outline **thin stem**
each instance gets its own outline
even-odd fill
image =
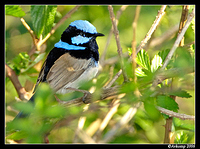
[[[76,6],[72,9],[58,22],[47,35],[46,37],[38,42],[37,47],[40,47],[43,43],[47,41],[47,40],[55,31],[60,25],[74,13],[80,6],[81,5],[78,5]]]
[[[26,89],[24,89],[19,81],[18,77],[13,69],[12,69],[6,64],[5,63],[6,77],[8,77],[10,79],[16,90],[20,99],[23,100],[27,100],[29,97],[29,93],[24,90]]]
[[[158,25],[162,17],[165,13],[164,11],[166,7],[166,5],[163,5],[159,11],[157,17],[156,15],[156,19],[152,25],[149,31],[146,35],[144,39],[142,40],[140,44],[137,48],[136,50],[136,54],[144,47],[147,42],[151,37],[151,36],[156,29],[156,28]]]
[[[157,106],[157,109],[161,112],[170,116],[171,117],[176,117],[183,120],[195,120],[195,116],[189,115],[178,113],[175,112],[161,107]]]
[[[127,82],[128,80],[128,78],[124,68],[123,60],[122,53],[123,55],[122,51],[121,44],[120,44],[119,31],[118,32],[115,16],[113,11],[113,7],[110,5],[109,4],[108,9],[110,14],[110,18],[112,22],[113,28],[115,30],[113,30],[115,37],[115,38],[117,45],[118,49],[117,51],[120,58],[122,71],[124,79],[124,82]]]
[[[184,27],[183,27],[181,32],[179,33],[181,34],[178,34],[177,38],[173,46],[167,56],[164,62],[162,67],[161,68],[163,71],[168,64],[171,59],[171,58],[173,55],[175,51],[179,45],[179,44],[183,37],[190,24],[192,20],[195,15],[195,9],[193,9],[193,10],[189,15],[188,20],[186,22]]]
[[[104,61],[108,47],[109,44],[112,36],[113,30],[113,26],[112,26],[109,33],[105,47],[100,59],[100,63],[101,65],[105,62]],[[128,6],[126,5],[122,5],[118,11],[117,10],[116,19],[116,20],[118,26],[118,21],[122,13]]]
[[[136,53],[135,55],[136,49],[136,36],[137,22],[139,17],[141,6],[140,5],[136,7],[135,15],[134,20],[132,24],[133,30],[133,34],[132,49],[132,65],[134,82],[136,83],[136,79],[137,79],[135,74],[136,64],[136,60],[135,62],[136,57]]]

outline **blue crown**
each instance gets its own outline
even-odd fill
[[[69,25],[71,26],[75,26],[76,28],[88,33],[94,34],[97,33],[96,28],[89,22],[85,20],[77,20],[73,22]]]

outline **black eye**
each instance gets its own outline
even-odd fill
[[[80,35],[84,37],[85,37],[85,33],[81,32],[78,34]]]

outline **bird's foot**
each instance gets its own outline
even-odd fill
[[[88,91],[74,88],[68,87],[67,89],[75,91],[81,92],[85,95],[82,97],[82,101],[86,104],[90,103],[91,97],[91,93]]]

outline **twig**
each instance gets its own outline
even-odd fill
[[[165,80],[166,79],[178,76],[182,73],[186,73],[185,74],[194,72],[194,68],[183,69],[177,68],[173,68],[171,69],[160,71],[156,74],[156,78],[154,78],[150,80],[149,81],[144,83],[145,82],[141,79],[139,80],[138,78],[138,88],[139,88],[145,85],[151,84],[152,82],[156,84],[158,84]],[[112,97],[118,95],[120,92],[121,94],[120,90],[121,86],[115,85],[117,86],[107,88],[103,88],[99,99],[97,100],[104,100],[104,99]],[[80,105],[84,104],[83,101],[83,97],[80,97],[69,101],[65,101],[59,102],[65,106]],[[94,100],[92,100],[92,95],[88,94],[85,98],[86,101],[94,102]],[[114,80],[117,75],[118,77],[117,73],[116,76],[113,78]]]
[[[162,68],[161,66],[160,70],[164,70],[165,68],[168,64],[176,49],[179,45],[179,44],[183,37],[193,18],[195,14],[195,7],[193,10],[189,15],[188,19],[185,24],[185,25],[180,33],[181,34],[178,34],[177,38],[173,46],[167,56],[164,62]]]
[[[165,134],[164,143],[174,143],[174,139],[170,137],[172,133],[171,129],[172,127],[172,123],[173,117],[168,118],[166,119],[165,130]],[[179,30],[178,34],[181,33],[182,30],[187,19],[188,11],[188,9],[185,9],[185,6],[183,6],[183,9],[181,18],[180,23]],[[171,90],[176,90],[178,81],[178,78],[174,77],[176,78],[172,78],[171,85]],[[184,44],[184,36],[183,36],[180,42],[179,46],[183,46]],[[170,95],[171,98],[175,100],[176,100],[176,96],[172,95]]]
[[[96,101],[94,100],[92,100],[92,95],[94,94],[85,94],[88,96],[85,96],[73,99],[69,101],[64,101],[58,102],[61,104],[67,107],[70,106],[81,105],[85,103],[85,104],[90,103]],[[117,95],[118,95],[119,91],[117,90],[121,87],[119,86],[116,86],[108,88],[104,89],[103,87],[102,92],[99,99],[96,100],[102,100],[103,100],[109,97],[111,97]],[[82,101],[84,100],[85,102]]]
[[[183,114],[177,113],[173,111],[167,109],[157,106],[157,109],[161,112],[170,116],[171,117],[176,117],[183,120],[195,120],[195,116]]]
[[[14,71],[15,70],[13,70],[6,64],[5,63],[6,76],[10,79],[16,90],[20,99],[23,100],[28,100],[30,95],[29,95],[28,91],[27,93],[25,89],[24,89],[19,81],[18,77]]]
[[[33,42],[33,46],[29,52],[28,53],[28,54],[30,57],[33,53],[34,55],[34,51],[35,52],[38,40],[36,35],[35,35],[33,31],[23,18],[20,19],[25,28],[28,30],[32,38]]]
[[[135,71],[136,69],[136,36],[137,22],[139,17],[141,6],[139,5],[136,7],[134,20],[132,24],[133,30],[133,34],[132,49],[132,58],[131,56],[132,60],[132,65],[133,77],[133,81],[136,85],[137,82],[137,79]],[[140,94],[138,88],[136,87],[137,88],[133,91],[137,98],[141,97],[139,96]]]
[[[106,65],[110,65],[114,64],[119,61],[119,56],[117,55],[118,56],[114,56],[105,60],[101,63],[101,66],[104,67]],[[123,58],[129,57],[129,56],[128,52],[124,53],[123,53],[122,57],[123,55]]]
[[[96,143],[85,131],[81,129],[77,129],[77,134],[81,139],[84,143]]]
[[[117,51],[119,55],[120,58],[122,58],[122,50],[119,37],[119,32],[117,28],[117,25],[115,17],[113,10],[113,8],[110,4],[108,7],[108,9],[110,14],[110,18],[112,22],[113,28],[113,32],[114,32],[117,45],[118,49]]]
[[[164,62],[162,67],[161,67],[159,71],[164,70],[165,68],[168,64],[176,49],[179,45],[179,44],[183,37],[193,18],[195,14],[195,9],[193,9],[193,10],[189,15],[187,22],[186,22],[184,27],[183,27],[181,32],[179,33],[181,34],[178,34],[177,38],[173,46],[167,56]],[[154,81],[151,87],[152,90],[154,90],[154,89],[159,83],[159,79],[156,77],[158,76],[156,76]]]
[[[135,15],[134,20],[132,24],[133,30],[133,34],[132,49],[132,63],[133,77],[135,79],[133,79],[136,84],[136,79],[137,79],[135,74],[136,64],[136,60],[135,62],[136,56],[136,52],[135,54],[136,50],[136,36],[137,22],[139,17],[141,6],[137,6],[135,11]]]
[[[46,41],[55,31],[60,25],[74,13],[80,6],[81,5],[78,5],[76,6],[72,9],[58,22],[51,30],[44,39],[40,40],[37,44],[37,47],[40,47],[45,41],[46,43]]]
[[[113,31],[113,24],[112,26],[109,33],[105,47],[100,59],[100,62],[101,66],[104,61],[106,55],[107,49],[111,39]],[[118,11],[117,10],[116,19],[116,23],[118,26],[118,21],[122,13],[128,6],[126,5],[122,5]]]
[[[44,44],[47,40],[55,31],[61,24],[75,12],[80,6],[81,5],[78,5],[76,6],[72,9],[61,19],[60,20],[51,30],[44,39],[37,39],[34,33],[22,17],[21,19],[22,23],[26,28],[29,32],[30,33],[34,43],[35,47],[33,47],[29,53],[29,55],[32,55],[35,51],[35,50],[40,48],[42,44]]]
[[[178,35],[180,33],[185,24],[185,23],[187,20],[188,13],[189,9],[189,5],[183,5],[185,6],[181,6],[183,7],[182,12],[180,23],[179,28],[179,30]],[[184,37],[183,37],[179,45],[179,46],[183,46],[184,44]]]
[[[124,68],[122,53],[122,50],[119,37],[119,32],[117,28],[115,16],[113,11],[113,7],[110,5],[109,4],[108,9],[110,14],[110,18],[112,22],[113,28],[115,30],[113,30],[115,37],[118,49],[117,51],[120,58],[122,71],[124,79],[124,82],[127,82],[128,80],[128,78]]]
[[[95,134],[93,138],[96,140],[97,143],[102,132],[108,124],[111,119],[115,113],[116,113],[118,108],[120,104],[119,99],[117,99],[115,100],[114,98],[113,105],[108,112],[101,123],[99,127],[99,128]]]
[[[165,13],[164,11],[166,7],[166,5],[163,5],[159,11],[157,17],[156,15],[156,19],[152,25],[149,31],[146,35],[144,39],[142,40],[140,44],[137,48],[136,50],[136,54],[140,51],[151,37],[151,36],[155,30],[159,23],[162,17]]]
[[[172,78],[178,76],[179,76],[179,75],[184,73],[185,74],[194,72],[194,67],[190,67],[190,68],[181,69],[175,68],[170,69],[163,71],[165,70],[159,70],[155,76],[153,80],[152,87],[151,85],[151,90],[154,90],[157,85],[161,83],[163,83],[161,82],[168,78]]]
[[[86,117],[85,116],[81,116],[79,119],[77,129],[76,127],[75,135],[73,141],[73,143],[77,143],[79,140],[78,135],[79,137],[79,130],[83,130],[84,125],[86,120]]]
[[[179,25],[180,24],[176,24],[176,25],[167,30],[167,31],[160,36],[153,39],[151,41],[148,46],[149,47],[151,48],[157,46],[161,45],[161,44],[167,40],[171,39],[175,34],[176,33],[177,33]],[[148,49],[145,45],[144,48],[144,49]]]
[[[32,31],[30,27],[23,18],[22,18],[20,19],[22,23],[29,32],[32,38],[34,45],[36,45],[36,40],[37,38],[33,31],[33,29]]]
[[[136,104],[135,107],[133,107],[129,108],[129,109],[123,116],[119,121],[111,130],[106,133],[104,139],[99,142],[102,143],[108,142],[115,136],[119,129],[127,124],[133,117],[136,113],[139,106],[140,106],[140,102]]]
[[[122,73],[122,69],[119,70],[119,71],[114,77],[104,88],[108,88],[112,86],[112,85],[119,77]]]

